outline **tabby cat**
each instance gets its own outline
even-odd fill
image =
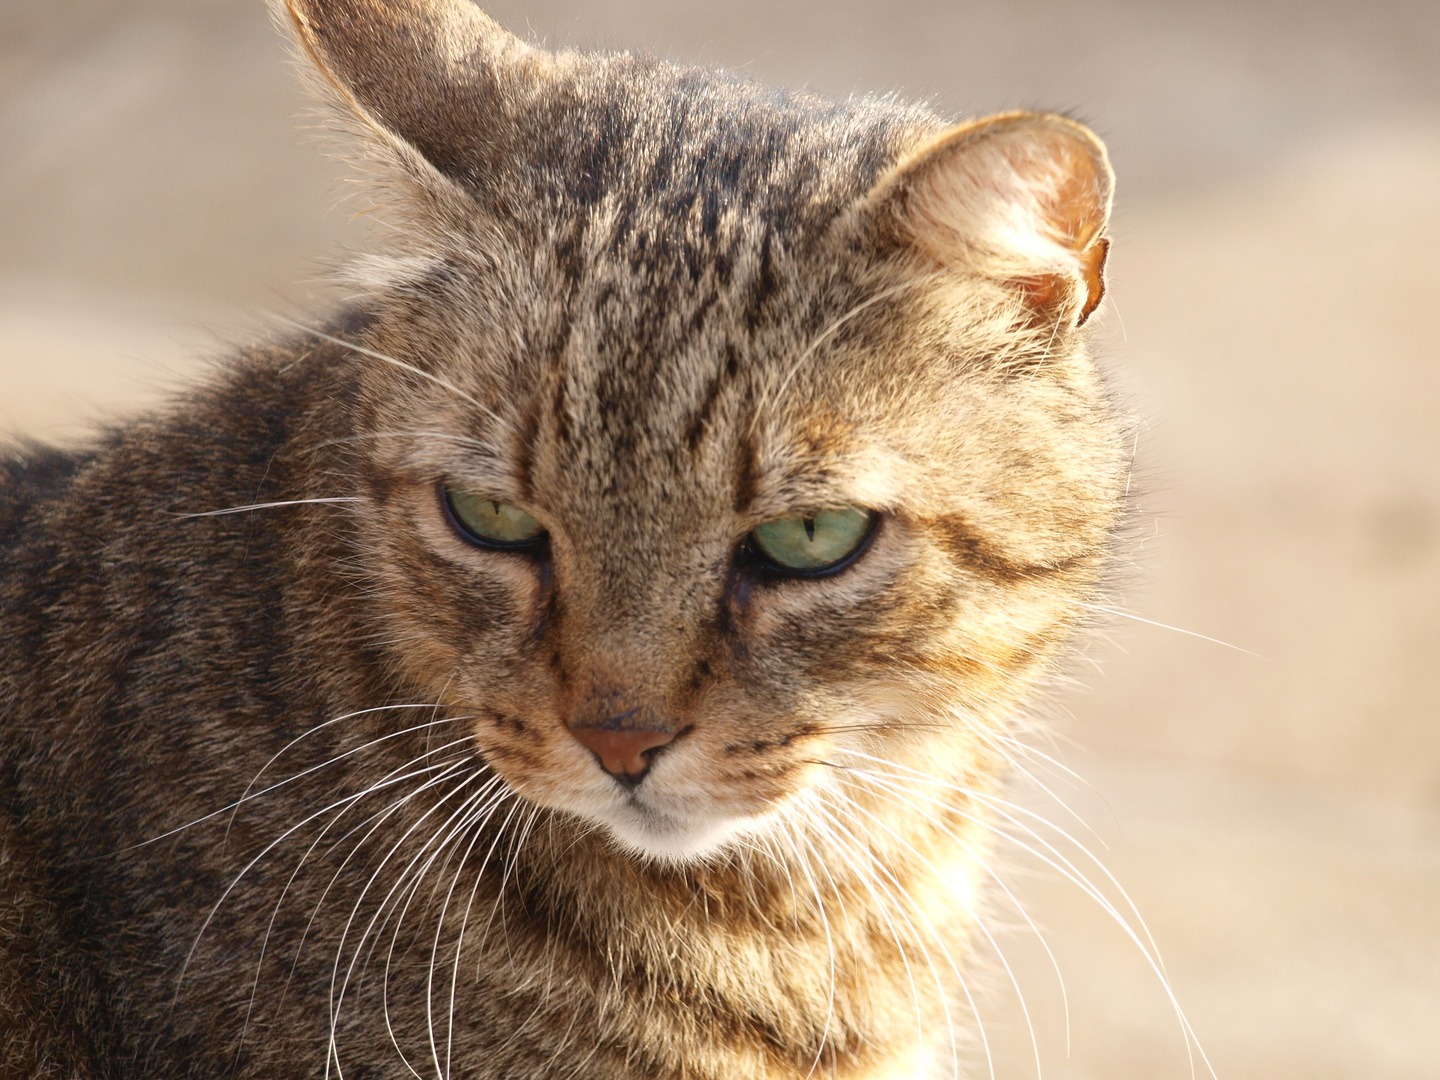
[[[1102,298],[1112,171],[1095,136],[1061,116],[1014,112],[956,126],[890,99],[824,100],[642,57],[548,52],[511,36],[465,0],[287,0],[276,8],[317,88],[352,132],[391,240],[353,268],[354,301],[331,321],[237,356],[170,406],[104,432],[76,451],[16,448],[0,485],[0,702],[0,1071],[5,1077],[556,1078],[951,1078],[977,1057],[965,960],[983,932],[988,856],[1020,708],[1098,592],[1124,495],[1124,441],[1080,329]]]

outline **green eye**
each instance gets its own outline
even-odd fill
[[[500,548],[532,548],[544,535],[542,527],[532,516],[512,505],[446,487],[442,489],[442,498],[452,523],[466,539],[483,547]]]
[[[802,575],[816,574],[838,569],[859,552],[872,533],[876,514],[872,511],[850,507],[845,509],[821,511],[812,516],[784,518],[757,526],[750,535],[754,548],[776,568]]]

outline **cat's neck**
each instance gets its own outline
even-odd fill
[[[532,831],[530,850],[517,861],[513,887],[529,897],[530,916],[556,908],[565,911],[574,968],[612,1016],[623,1018],[637,1044],[674,1047],[688,1062],[702,1045],[721,1076],[804,1077],[818,1058],[859,1063],[838,1076],[917,1076],[916,1054],[949,1056],[955,1015],[971,1005],[961,972],[966,940],[977,920],[997,796],[993,788],[968,787],[966,778],[908,775],[903,767],[877,765],[864,780],[844,779],[786,816],[787,827],[741,840],[725,855],[699,865],[678,867],[642,862],[600,835],[559,819]]]

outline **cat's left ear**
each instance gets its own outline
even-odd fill
[[[388,149],[403,165],[430,167],[449,179],[467,180],[480,186],[494,182],[518,135],[509,113],[542,85],[553,62],[549,54],[529,46],[500,27],[469,0],[269,0],[275,19],[290,30],[313,86],[374,145]]]
[[[1104,297],[1104,269],[1109,246],[1105,233],[1112,201],[1113,175],[1103,143],[1085,126],[1058,115],[1016,112],[964,124],[941,133],[908,153],[880,180],[865,199],[871,222],[889,241],[921,252],[930,260],[989,277],[1012,287],[1021,304],[1038,319],[1081,325]]]

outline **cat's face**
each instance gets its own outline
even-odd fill
[[[360,572],[377,614],[376,636],[410,683],[464,717],[477,751],[524,797],[602,825],[626,847],[661,859],[702,856],[824,794],[870,755],[968,779],[993,771],[1006,714],[1063,640],[1098,575],[1123,480],[1115,430],[1077,328],[1098,300],[1109,171],[1093,136],[1055,117],[1010,117],[949,132],[917,112],[872,102],[838,108],[629,58],[589,60],[531,52],[463,9],[448,9],[443,56],[407,37],[420,77],[367,63],[364,44],[301,13],[301,41],[387,131],[395,178],[424,209],[409,219],[398,256],[371,264],[366,384],[351,455],[365,501],[354,516]],[[484,140],[470,126],[437,134],[412,96],[441,93],[489,119]],[[416,90],[400,101],[385,81],[404,77]],[[517,531],[485,533],[497,513]]]

